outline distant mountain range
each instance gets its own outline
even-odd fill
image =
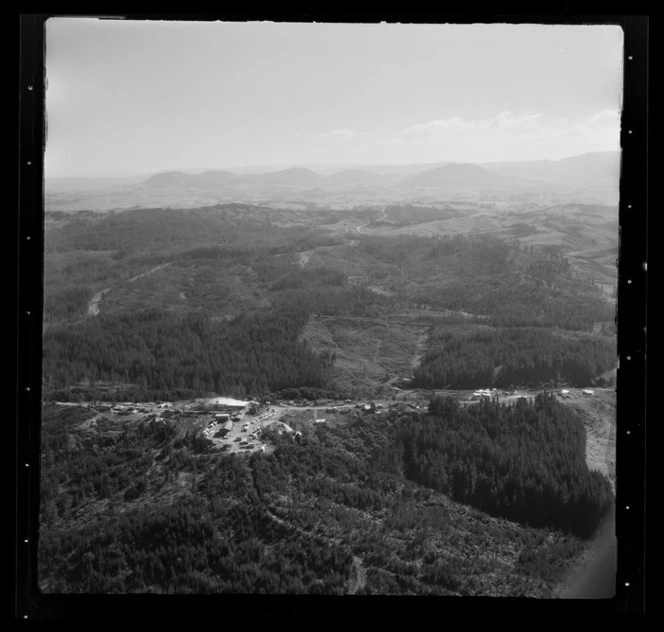
[[[190,174],[177,171],[157,174],[144,181],[143,185],[149,187],[181,187],[209,189],[224,188],[230,186],[247,185],[251,186],[266,187],[286,186],[291,187],[306,187],[318,185],[326,181],[326,177],[307,169],[295,167],[283,170],[256,174],[236,174],[226,170],[211,171],[195,174]]]
[[[488,188],[524,185],[530,183],[559,183],[568,185],[609,186],[618,182],[619,174],[619,152],[597,152],[560,160],[484,163],[480,165],[471,163],[447,163],[434,165],[372,166],[340,170],[325,176],[303,166],[261,173],[235,173],[225,170],[188,173],[177,171],[156,174],[146,179],[141,186],[152,188],[175,187],[204,190],[255,187],[267,189],[278,187],[307,188],[320,187],[392,186],[397,185],[401,188]]]
[[[481,163],[438,163],[399,165],[316,166],[316,170],[300,165],[279,169],[267,167],[260,173],[253,168],[208,170],[182,170],[157,173],[148,177],[106,178],[59,178],[46,180],[46,209],[51,210],[121,210],[126,208],[171,206],[187,208],[231,201],[335,205],[372,204],[400,202],[411,200],[434,200],[459,194],[475,196],[487,194],[497,199],[512,200],[514,195],[577,201],[591,199],[613,204],[617,201],[620,167],[620,152],[596,152],[559,160]]]

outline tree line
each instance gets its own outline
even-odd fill
[[[119,314],[100,315],[77,325],[52,327],[45,332],[43,372],[47,392],[84,381],[126,384],[134,384],[145,390],[175,390],[190,389],[196,392],[224,392],[241,396],[301,386],[325,387],[327,383],[324,365],[316,354],[297,338],[308,317],[304,310],[283,308],[271,311],[242,315],[231,321],[214,322],[208,318],[192,314],[181,318],[169,313],[154,311]]]
[[[534,387],[542,384],[561,385],[567,384],[577,387],[588,386],[598,376],[614,367],[616,363],[616,349],[614,340],[589,336],[565,337],[549,329],[529,327],[496,329],[484,328],[465,333],[460,333],[446,326],[434,326],[429,339],[428,350],[414,373],[413,385],[420,388],[442,388],[446,387],[468,389],[492,386],[503,388],[520,385]]]

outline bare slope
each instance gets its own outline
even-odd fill
[[[616,467],[616,391],[611,389],[593,389],[594,395],[584,395],[582,391],[571,391],[569,399],[562,400],[565,404],[574,410],[583,419],[587,434],[586,459],[589,467],[600,471],[608,477],[615,489]]]
[[[333,383],[343,392],[357,391],[357,394],[379,394],[382,390],[385,396],[391,392],[390,384],[397,379],[409,377],[418,361],[428,324],[415,321],[408,323],[395,319],[383,319],[317,316],[310,319],[302,334],[301,339],[309,341],[314,351],[335,354],[331,370]]]

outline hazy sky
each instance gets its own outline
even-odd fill
[[[592,151],[618,149],[623,33],[617,26],[313,24],[158,22],[57,18],[48,20],[46,64],[48,132],[46,154],[46,176],[127,175],[182,168],[230,168],[248,165],[333,164],[400,164],[443,161],[482,162],[505,160],[556,159]]]

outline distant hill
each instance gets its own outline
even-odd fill
[[[397,176],[403,178],[446,165],[451,163],[449,161],[440,162],[407,164],[389,165],[358,165],[353,168],[367,171],[381,175],[388,176]]]
[[[236,174],[232,172],[223,170],[209,171],[197,174],[189,174],[181,172],[169,172],[153,175],[143,182],[143,185],[151,188],[172,187],[182,187],[198,189],[218,189],[240,185],[250,185],[264,187],[276,187],[281,186],[302,187],[315,186],[325,182],[326,177],[304,168],[292,168],[273,172],[253,174]]]
[[[455,163],[446,165],[411,176],[403,180],[400,186],[405,187],[477,187],[498,186],[502,184],[508,184],[505,178],[479,166],[468,163]]]
[[[378,174],[361,169],[347,169],[332,174],[327,177],[327,184],[335,186],[346,186],[369,185],[377,185],[383,183],[384,177]]]
[[[610,186],[618,183],[620,170],[620,153],[616,151],[607,152],[591,152],[572,157],[554,161],[550,160],[488,163],[482,163],[482,167],[504,177],[519,178],[544,182],[557,182],[569,184],[592,186]]]
[[[190,181],[197,186],[224,187],[235,182],[238,177],[236,174],[229,171],[218,170],[214,171],[208,171],[190,176]]]
[[[292,168],[273,172],[240,176],[243,182],[265,186],[315,186],[323,183],[326,179],[325,177],[305,168],[294,167]]]
[[[156,188],[174,186],[187,186],[190,182],[192,176],[188,174],[178,171],[174,171],[170,172],[158,173],[146,179],[143,183],[146,187]]]

